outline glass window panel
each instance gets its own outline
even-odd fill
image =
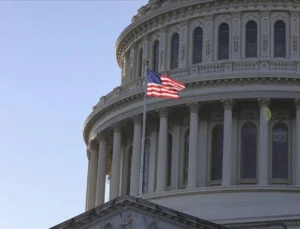
[[[254,21],[249,21],[246,26],[246,42],[245,53],[246,57],[257,57],[257,23]]]
[[[222,178],[222,171],[223,151],[223,125],[218,125],[214,127],[212,135],[212,146],[211,165],[211,179],[212,181],[217,180],[221,180]]]
[[[202,62],[202,56],[203,38],[203,32],[202,28],[198,27],[200,28],[196,28],[194,32],[193,55],[193,64],[200,63]]]
[[[138,77],[142,77],[143,73],[142,71],[143,63],[143,50],[144,49],[140,48],[139,53],[139,68]]]
[[[167,170],[166,182],[166,186],[169,187],[171,184],[171,169],[172,153],[172,136],[169,132],[168,136],[168,140],[167,153],[168,154],[167,157],[168,157],[167,160],[167,166],[166,170]]]
[[[288,179],[288,130],[287,126],[283,123],[278,123],[274,125],[272,133],[272,178],[275,179]]]
[[[184,157],[183,162],[184,160],[183,167],[183,184],[187,184],[188,172],[188,163],[189,147],[189,131],[187,131],[186,135],[185,133],[184,153]]]
[[[282,21],[277,21],[274,25],[274,57],[286,57],[286,26],[284,22]]]
[[[241,138],[241,179],[256,179],[257,163],[257,130],[256,126],[252,123],[251,122],[243,125],[242,129]]]
[[[153,57],[153,71],[158,72],[159,56],[159,42],[157,41],[156,40],[154,44]]]
[[[149,172],[149,164],[150,148],[150,139],[148,138],[146,138],[145,142],[144,153],[143,176],[143,193],[147,193],[148,191]]]
[[[225,59],[229,59],[229,25],[225,23],[223,23],[219,26],[219,30],[218,49],[218,59],[220,60]]]
[[[172,44],[171,61],[171,69],[173,69],[178,68],[179,54],[179,34],[177,33],[175,33],[172,38]]]

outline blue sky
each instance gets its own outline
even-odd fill
[[[120,83],[120,70],[116,62],[114,50],[115,41],[120,33],[130,22],[132,17],[140,6],[144,5],[147,1],[142,0],[128,1],[124,0],[116,1],[110,0],[78,1],[42,1],[9,1],[1,0],[0,5],[0,151],[1,156],[0,165],[0,228],[11,229],[21,228],[40,229],[51,227],[84,211],[86,186],[87,168],[86,147],[83,140],[82,131],[84,121],[101,96],[107,93]]]

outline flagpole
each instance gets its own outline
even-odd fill
[[[147,76],[148,62],[146,59],[145,63],[144,78],[145,78],[144,93],[144,100],[143,115],[142,136],[141,153],[140,171],[140,177],[139,182],[140,180],[139,189],[139,196],[141,197],[143,192],[142,187],[143,189],[143,178],[144,160],[144,153],[145,143],[146,125],[146,109],[147,87]]]

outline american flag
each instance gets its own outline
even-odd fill
[[[166,98],[175,99],[179,99],[179,97],[178,93],[184,89],[186,89],[185,88],[184,84],[180,82],[175,80],[170,77],[147,69],[147,96],[149,97]]]

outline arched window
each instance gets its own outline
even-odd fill
[[[223,151],[223,126],[224,125],[220,124],[214,127],[212,134],[212,141],[211,168],[211,181],[217,181],[222,179],[222,171]]]
[[[185,135],[184,140],[184,149],[183,166],[183,185],[186,185],[187,184],[188,174],[188,163],[189,147],[189,130],[188,130]]]
[[[202,28],[199,27],[194,30],[193,39],[193,64],[200,63],[202,62],[202,56],[203,38],[203,32]]]
[[[171,69],[173,69],[178,68],[179,54],[179,35],[180,34],[176,33],[172,36],[172,45],[171,49],[172,47],[171,58]]]
[[[256,179],[257,163],[257,129],[255,125],[251,122],[250,122],[243,124],[241,131],[241,179]]]
[[[156,40],[153,47],[153,71],[158,72],[159,56],[159,41]]]
[[[245,56],[248,57],[257,57],[257,23],[254,21],[248,21],[246,25],[246,37],[245,52]]]
[[[149,164],[150,148],[150,139],[148,138],[146,138],[145,142],[144,153],[143,176],[143,184],[142,188],[143,188],[142,192],[145,193],[149,192],[148,191],[148,187],[149,173]]]
[[[229,26],[227,23],[223,23],[219,26],[218,37],[218,60],[227,59],[229,59]]]
[[[130,194],[130,190],[131,176],[131,169],[132,163],[131,165],[132,159],[132,150],[133,150],[132,146],[131,146],[128,153],[128,164],[127,177],[128,175],[127,179],[127,183],[126,192],[128,194]]]
[[[167,169],[166,178],[166,186],[169,187],[170,187],[171,183],[171,171],[172,155],[172,136],[169,132],[168,134],[167,151],[167,166],[166,171]]]
[[[274,57],[286,57],[286,26],[284,21],[280,20],[274,24]]]
[[[143,75],[142,68],[143,70],[143,48],[140,48],[139,51],[139,66],[138,73],[138,77],[142,77]]]
[[[288,158],[289,160],[288,153],[288,129],[285,123],[279,122],[280,123],[276,123],[273,127],[272,134],[272,179],[288,179]]]

